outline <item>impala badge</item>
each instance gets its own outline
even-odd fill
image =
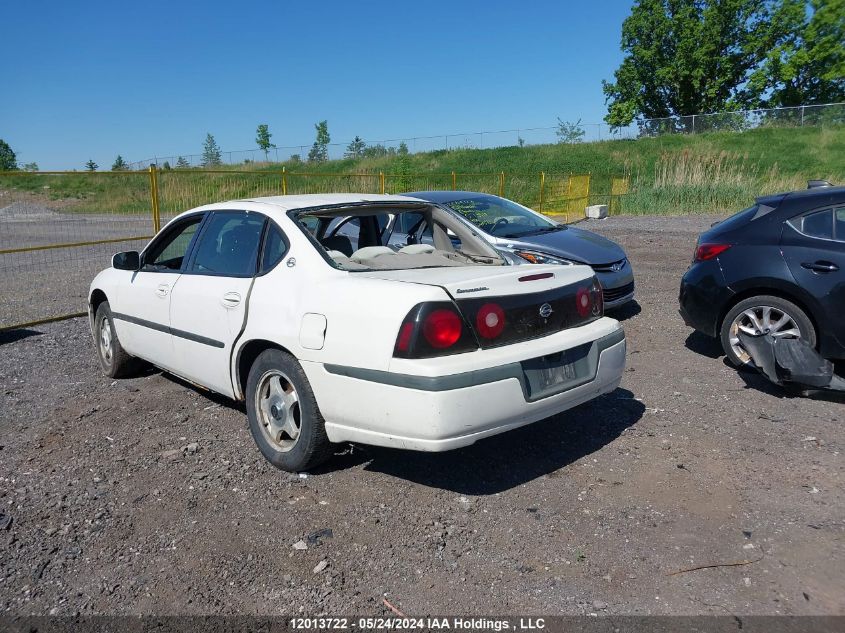
[[[545,303],[540,306],[539,310],[539,314],[542,318],[546,319],[550,317],[553,312],[552,306],[548,303]]]

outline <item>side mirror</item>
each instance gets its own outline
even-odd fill
[[[112,267],[119,270],[138,271],[140,268],[140,255],[138,251],[128,251],[115,254],[112,259]]]

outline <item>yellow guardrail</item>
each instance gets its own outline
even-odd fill
[[[286,168],[261,170],[235,170],[159,169],[153,165],[146,171],[84,172],[0,172],[0,298],[0,331],[35,325],[81,314],[90,279],[108,263],[112,245],[126,243],[140,249],[170,218],[190,208],[221,200],[310,193],[399,193],[428,190],[465,190],[494,194],[511,199],[566,222],[583,218],[585,207],[592,201],[608,202],[611,214],[620,212],[622,197],[629,192],[629,179],[625,176],[597,178],[591,174],[486,172],[480,173],[453,171],[432,173],[394,172],[324,173],[290,171]]]

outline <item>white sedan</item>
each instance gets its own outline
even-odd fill
[[[144,360],[188,381],[246,403],[251,432],[262,454],[275,466],[290,471],[308,470],[331,456],[333,443],[352,442],[427,451],[445,451],[551,416],[617,388],[624,368],[626,339],[618,321],[603,316],[601,287],[587,266],[506,266],[501,254],[461,222],[432,203],[401,196],[334,194],[270,197],[211,204],[184,213],[172,220],[143,250],[120,253],[92,282],[89,297],[90,322],[102,368],[110,377],[129,376]],[[391,247],[389,231],[402,213],[422,213],[433,230],[433,243]]]

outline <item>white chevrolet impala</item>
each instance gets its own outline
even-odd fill
[[[335,194],[269,197],[207,205],[177,216],[142,251],[118,253],[92,283],[88,300],[91,324],[102,368],[110,377],[129,376],[144,360],[186,380],[245,403],[252,435],[264,457],[277,467],[293,471],[309,469],[332,455],[332,444],[347,441],[425,451],[443,451],[471,444],[482,438],[548,417],[617,388],[625,364],[625,336],[618,322],[603,316],[601,288],[589,266],[509,266],[501,254],[450,213],[428,202],[400,196]],[[434,244],[398,244],[389,238],[398,219],[409,213],[428,225]]]

